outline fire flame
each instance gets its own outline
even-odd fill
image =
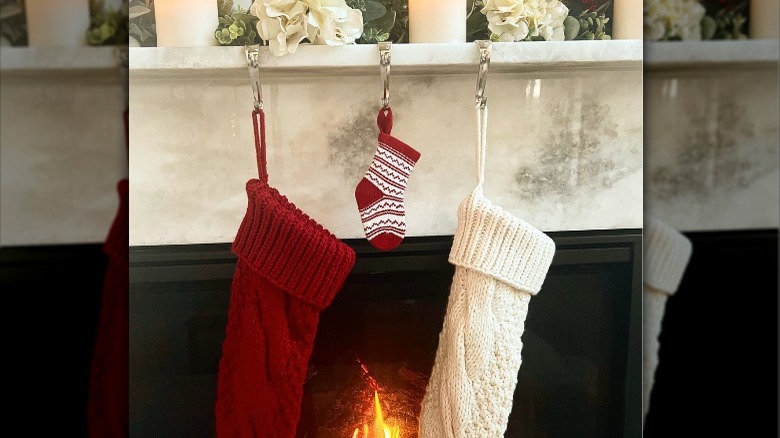
[[[377,390],[374,393],[374,413],[375,415],[373,428],[369,428],[368,424],[363,425],[362,435],[360,435],[360,429],[356,428],[353,434],[352,438],[400,438],[400,430],[398,425],[390,425],[384,422],[383,414]]]

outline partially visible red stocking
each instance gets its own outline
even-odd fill
[[[118,183],[119,207],[103,247],[108,259],[108,264],[104,279],[98,329],[90,371],[89,396],[87,411],[88,417],[88,431],[90,437],[128,437],[128,411],[129,407],[128,396],[129,361],[128,344],[128,313],[129,309],[128,296],[128,179],[123,179]],[[124,114],[125,128],[127,134],[127,110]]]
[[[219,369],[216,408],[217,437],[261,437],[294,438],[299,417],[305,376],[316,332],[320,311],[327,307],[341,288],[355,261],[354,251],[300,210],[268,183],[265,154],[265,124],[262,110],[253,112],[256,149],[260,179],[252,179],[247,183],[248,209],[232,246],[238,260],[232,283],[227,327]]]

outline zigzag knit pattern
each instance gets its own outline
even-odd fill
[[[404,201],[404,194],[411,173],[420,156],[419,152],[389,134],[389,130],[392,126],[392,112],[385,118],[380,110],[379,123],[380,131],[377,150],[366,173],[356,187],[355,196],[366,237],[372,245],[381,250],[390,250],[398,246],[405,236],[406,228]],[[391,120],[387,124],[384,120]]]
[[[479,185],[460,205],[458,211],[458,225],[449,259],[456,267],[434,365],[422,406],[420,429],[420,438],[503,438],[512,405],[513,395],[521,362],[522,336],[530,298],[539,292],[556,250],[553,241],[542,232],[490,202],[482,193]]]

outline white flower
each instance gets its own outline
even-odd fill
[[[688,40],[701,40],[701,21],[706,11],[698,0],[645,0],[643,9],[644,17],[644,28],[645,38],[649,40],[675,39]]]
[[[254,0],[249,12],[258,17],[257,28],[259,36],[268,43],[271,53],[277,57],[289,53],[295,53],[299,44],[305,40],[317,44],[337,45],[352,44],[363,34],[363,18],[360,10],[349,8],[343,0]]]
[[[299,43],[305,39],[310,38],[308,20],[308,8],[305,2],[297,0],[255,0],[250,7],[250,13],[260,18],[256,25],[259,36],[268,43],[272,54],[278,56],[295,52]]]
[[[318,44],[339,45],[352,44],[363,34],[363,18],[360,10],[349,8],[344,0],[306,0],[309,5],[309,16],[310,24],[320,30],[314,42]]]
[[[491,32],[491,38],[502,42],[519,41],[534,37],[540,36],[546,40],[564,41],[564,27],[563,23],[568,14],[568,9],[560,0],[486,0],[481,11],[488,18],[488,27]]]

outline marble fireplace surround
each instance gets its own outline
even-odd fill
[[[125,87],[115,47],[30,48],[26,47],[1,47],[0,52],[0,117],[2,125],[0,132],[0,246],[61,245],[103,242],[117,212],[118,198],[115,184],[127,174],[127,150],[122,114],[127,105]]]
[[[486,194],[496,202],[545,231],[642,227],[642,41],[581,41],[531,44],[495,43],[486,91],[490,107]],[[251,118],[252,96],[242,47],[210,47],[202,48],[130,48],[130,245],[196,244],[232,241],[246,207],[245,182],[256,175]],[[261,50],[261,66],[268,130],[268,162],[271,184],[342,239],[364,236],[352,193],[376,149],[376,115],[380,94],[377,46],[302,46],[294,56],[276,58]],[[397,44],[392,51],[391,92],[395,121],[393,134],[421,151],[422,156],[411,177],[406,194],[408,236],[454,234],[457,204],[475,184],[473,165],[475,129],[474,98],[478,55],[476,44]]]
[[[496,45],[487,89],[491,107],[487,192],[514,212],[546,230],[588,228],[633,227],[641,225],[641,190],[631,179],[645,177],[645,209],[683,230],[778,228],[778,212],[767,199],[778,199],[778,105],[777,101],[778,41],[655,43],[646,45],[643,82],[641,41],[593,42]],[[0,67],[3,128],[0,149],[0,245],[62,244],[103,241],[116,211],[115,182],[127,172],[120,112],[124,106],[113,48],[64,49],[2,48]],[[133,245],[230,241],[244,210],[243,182],[254,175],[248,110],[251,99],[241,48],[171,49],[138,48],[131,54],[131,168]],[[264,89],[269,110],[271,181],[343,237],[361,237],[351,192],[373,150],[379,82],[376,49],[372,45],[341,48],[303,47],[300,56],[264,59]],[[427,48],[420,44],[393,48],[393,100],[397,121],[394,133],[424,152],[409,186],[410,235],[444,234],[453,230],[455,205],[472,184],[473,94],[476,66],[475,48],[470,44]],[[645,118],[650,133],[644,148],[644,176],[633,145],[641,148],[642,110],[638,86],[641,82],[648,97]],[[590,146],[580,150],[573,146],[578,138],[591,139]],[[665,129],[684,120],[695,129]],[[714,123],[700,123],[715,114]]]
[[[748,40],[744,41],[726,41],[649,43],[645,45],[645,131],[653,134],[646,136],[644,162],[645,211],[679,229],[686,231],[703,231],[765,229],[777,229],[780,224],[778,201],[780,197],[780,132],[778,128],[780,109],[778,82],[778,62],[780,55],[780,40]]]

